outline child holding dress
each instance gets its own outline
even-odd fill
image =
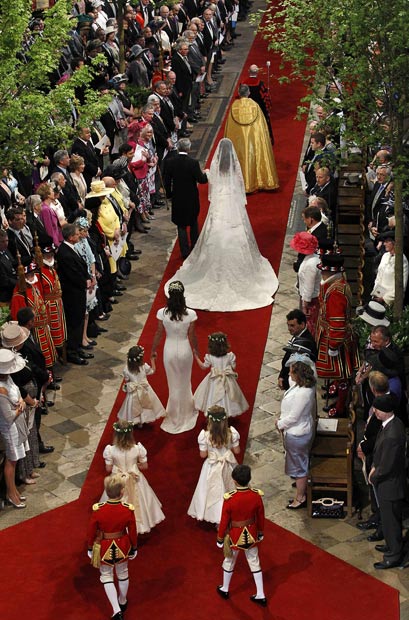
[[[128,421],[141,428],[144,423],[152,422],[161,417],[166,415],[164,407],[156,394],[149,384],[146,376],[154,373],[156,369],[155,358],[151,360],[152,367],[144,362],[144,348],[139,345],[130,348],[127,357],[127,366],[123,372],[125,382],[122,389],[127,393],[125,399],[118,413],[118,419]]]
[[[234,488],[231,475],[237,461],[234,455],[240,452],[239,440],[240,436],[236,429],[228,426],[227,414],[224,408],[216,405],[208,409],[207,414],[208,421],[207,430],[202,430],[198,437],[200,456],[205,459],[195,491],[188,510],[188,514],[200,521],[204,520],[216,524],[220,523],[224,494]]]
[[[205,356],[203,364],[197,355],[195,355],[197,362],[202,369],[212,368],[209,373],[198,386],[194,395],[195,407],[206,414],[208,408],[214,405],[218,405],[224,408],[229,417],[234,417],[239,415],[248,409],[249,405],[244,395],[237,382],[238,375],[234,370],[236,366],[236,357],[234,353],[229,350],[230,346],[228,342],[226,334],[220,332],[216,332],[208,335],[208,352]]]
[[[103,455],[107,472],[122,475],[125,482],[125,490],[122,500],[133,505],[138,534],[147,533],[157,524],[166,518],[161,509],[161,503],[141,472],[148,468],[147,459],[147,451],[141,443],[136,444],[133,435],[133,423],[123,420],[119,420],[113,424],[114,433],[112,445],[107,445],[104,450]],[[107,497],[104,491],[100,501],[106,501]]]

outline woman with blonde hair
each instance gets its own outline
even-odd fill
[[[70,158],[70,175],[79,195],[82,205],[86,204],[85,203],[85,198],[88,191],[87,188],[87,184],[83,174],[85,167],[85,161],[83,157],[77,154],[72,154]]]
[[[231,474],[237,463],[235,455],[240,453],[240,435],[234,427],[229,428],[227,413],[223,407],[216,405],[208,409],[207,414],[208,422],[206,431],[202,430],[198,437],[199,450],[201,458],[205,459],[195,491],[188,510],[188,514],[200,521],[207,521],[218,524],[220,522],[224,493],[230,490],[234,487]]]
[[[147,456],[147,451],[141,443],[135,443],[133,432],[133,423],[125,420],[118,420],[113,425],[113,445],[106,445],[103,454],[107,473],[122,474],[125,482],[124,501],[133,505],[138,534],[147,533],[157,524],[166,518],[161,509],[161,503],[140,470],[148,469]],[[106,501],[107,497],[104,491],[100,501]]]

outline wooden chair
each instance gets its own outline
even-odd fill
[[[307,500],[308,514],[312,517],[312,502],[314,493],[320,492],[320,496],[330,496],[334,492],[341,492],[346,494],[347,513],[350,518],[352,514],[353,482],[354,434],[353,428],[349,427],[345,436],[335,433],[322,435],[318,434],[315,439],[311,451],[310,466],[307,489]]]

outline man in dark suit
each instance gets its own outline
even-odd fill
[[[207,183],[206,171],[202,172],[198,161],[192,158],[188,154],[191,148],[191,143],[189,139],[183,138],[177,143],[178,155],[169,159],[165,159],[164,166],[164,183],[167,197],[172,200],[172,221],[178,228],[178,236],[180,248],[183,259],[187,257],[197,241],[199,234],[197,220],[200,208],[200,204],[197,183]],[[190,245],[188,240],[187,227],[190,227]]]
[[[59,247],[57,255],[58,271],[62,292],[62,297],[67,327],[67,361],[79,365],[88,365],[87,358],[94,356],[82,351],[81,347],[86,307],[86,294],[87,288],[91,283],[85,261],[75,252],[74,247],[79,240],[79,228],[73,224],[65,224],[62,229],[64,241]]]
[[[183,110],[185,113],[189,113],[189,102],[193,84],[193,72],[188,60],[189,44],[183,39],[176,45],[176,52],[172,56],[172,69],[176,75],[176,88],[181,98]]]
[[[16,262],[14,258],[8,250],[9,239],[6,231],[0,228],[0,307],[2,306],[9,305],[17,279],[16,267]]]
[[[141,12],[144,18],[144,26],[146,27],[154,18],[154,6],[151,2],[150,0],[140,0],[139,5],[141,9]]]
[[[366,209],[366,219],[370,237],[375,243],[379,234],[388,227],[388,216],[393,213],[388,213],[389,201],[389,191],[392,180],[392,170],[390,166],[377,166],[376,173],[377,180],[372,191],[367,198]]]
[[[79,195],[69,172],[70,157],[67,150],[58,150],[54,153],[53,160],[54,158],[55,167],[52,172],[61,172],[66,180],[65,188],[63,189],[64,195],[67,201],[67,208],[69,212],[73,212],[82,207]]]
[[[321,220],[321,212],[319,208],[314,206],[308,206],[302,211],[302,216],[308,232],[317,238],[320,244],[328,238],[328,230],[326,225]],[[298,273],[300,266],[304,259],[305,254],[298,253],[297,260],[293,264],[293,268],[296,273]]]
[[[278,380],[278,385],[280,389],[285,390],[289,389],[289,367],[285,366],[292,353],[297,351],[308,354],[315,363],[317,356],[317,348],[314,338],[306,326],[306,316],[300,309],[294,309],[288,313],[286,317],[287,323],[287,327],[291,337],[287,345],[284,349],[286,352],[282,360],[282,365]]]
[[[314,196],[322,198],[325,200],[331,213],[331,218],[334,224],[336,223],[337,203],[337,188],[335,180],[331,176],[330,171],[327,167],[323,167],[316,170],[316,183],[310,191],[310,196],[314,195]]]
[[[91,140],[91,130],[87,127],[80,127],[78,131],[78,136],[74,141],[71,150],[72,154],[76,154],[84,158],[85,166],[83,175],[87,184],[88,192],[90,189],[91,182],[94,177],[99,177],[101,174],[100,162],[99,157]]]
[[[373,464],[369,476],[369,481],[373,486],[380,511],[382,527],[386,545],[376,545],[377,550],[384,553],[383,560],[374,564],[375,569],[389,569],[400,565],[403,557],[402,520],[403,501],[406,495],[406,465],[405,461],[406,449],[406,436],[403,424],[394,414],[396,403],[395,398],[389,394],[375,398],[373,404],[374,415],[383,423],[376,439],[373,456]]]
[[[21,263],[25,266],[29,265],[32,260],[32,250],[27,239],[22,232],[25,224],[25,219],[22,207],[15,207],[9,209],[6,214],[9,226],[7,232],[9,240],[8,250],[15,260],[17,260],[17,251],[20,255]]]
[[[311,190],[316,183],[316,166],[324,156],[323,151],[325,144],[326,139],[324,134],[320,132],[316,132],[311,134],[310,143],[312,158],[308,161],[304,162],[305,167],[304,172],[307,185],[306,191],[309,195]]]

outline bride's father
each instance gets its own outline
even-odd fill
[[[198,161],[189,156],[191,145],[190,139],[184,138],[178,141],[177,145],[178,155],[169,159],[164,159],[164,184],[167,196],[172,202],[171,220],[177,227],[179,244],[183,260],[187,257],[197,241],[199,233],[197,220],[200,208],[200,204],[197,183],[207,183],[206,171],[202,171]],[[189,242],[187,228],[190,227],[190,244]]]

